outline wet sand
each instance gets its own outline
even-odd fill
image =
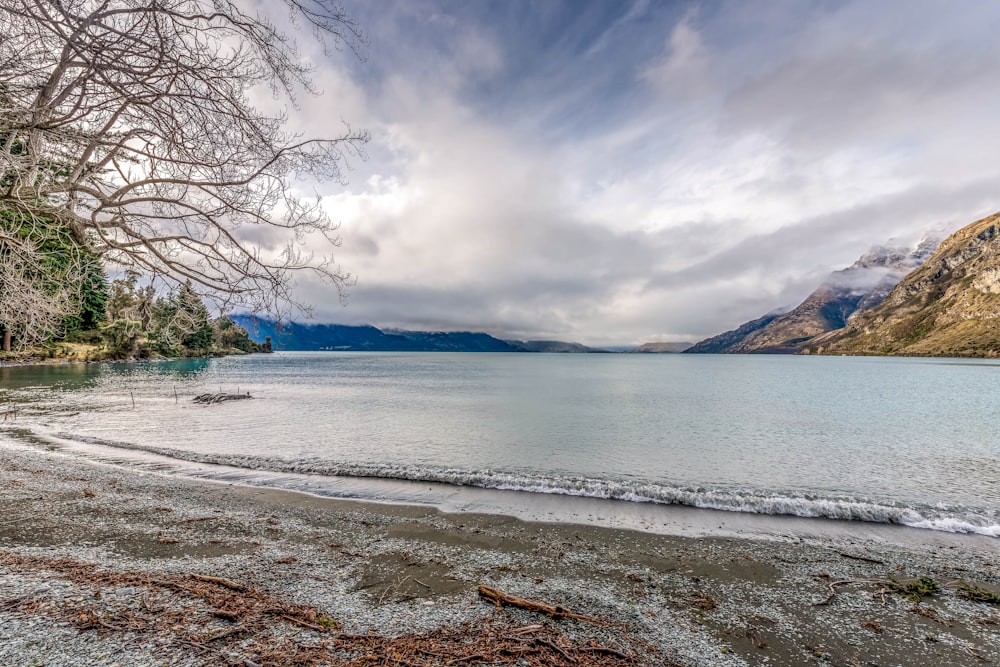
[[[57,452],[36,450],[0,440],[0,660],[7,664],[241,664],[267,664],[255,644],[206,639],[225,631],[225,618],[214,618],[206,631],[157,629],[155,651],[136,626],[82,628],[72,615],[85,604],[97,618],[139,617],[142,600],[154,593],[70,579],[58,559],[97,565],[97,570],[165,576],[200,574],[250,586],[288,604],[306,605],[339,622],[342,636],[421,634],[470,622],[516,628],[541,624],[561,633],[560,640],[614,649],[642,664],[709,665],[977,665],[1000,662],[1000,607],[969,593],[1000,594],[1000,543],[996,539],[859,523],[753,516],[671,507],[629,507],[598,500],[463,491],[451,510],[490,508],[490,512],[439,510],[433,507],[330,499],[302,493],[180,478],[89,462]],[[604,625],[548,618],[523,609],[496,609],[476,595],[480,583],[605,621]],[[317,645],[330,633],[275,622],[268,640]],[[920,597],[912,586],[920,576],[932,578],[939,591]],[[446,658],[426,655],[417,664],[448,664]],[[559,523],[519,519],[558,516]],[[158,604],[191,605],[167,596]],[[565,658],[552,650],[552,665]]]

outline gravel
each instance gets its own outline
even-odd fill
[[[373,504],[318,498],[302,494],[192,480],[113,466],[3,440],[0,436],[0,665],[115,665],[135,667],[170,665],[264,664],[261,645],[309,647],[325,641],[330,634],[279,619],[252,635],[214,643],[212,637],[233,627],[208,600],[161,587],[155,581],[194,574],[224,578],[288,604],[309,607],[338,622],[344,635],[376,634],[391,637],[496,621],[513,628],[544,622],[570,640],[629,649],[639,664],[714,665],[975,665],[1000,661],[998,607],[958,596],[954,584],[961,579],[1000,594],[1000,563],[996,540],[934,534],[932,540],[889,540],[878,545],[796,536],[780,539],[689,538],[583,526],[526,523],[510,517],[440,513],[432,508]],[[486,584],[512,594],[558,604],[579,613],[608,620],[606,625],[547,619],[520,608],[498,611],[478,598],[476,584]],[[891,577],[903,581],[926,574],[942,585],[942,593],[916,601],[880,591]],[[140,577],[129,581],[96,580],[94,572]],[[74,579],[69,563],[97,566]]]

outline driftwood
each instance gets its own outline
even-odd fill
[[[498,589],[480,584],[478,588],[478,593],[481,598],[499,607],[506,605],[524,609],[534,612],[544,614],[552,618],[565,618],[597,623],[598,619],[573,612],[561,606],[524,598],[506,593]]]
[[[248,392],[235,394],[223,393],[207,393],[196,396],[193,400],[194,403],[203,404],[215,404],[227,401],[250,399],[253,397]]]
[[[212,583],[231,590],[241,592],[246,590],[246,587],[240,584],[226,578],[206,575],[194,574],[190,574],[191,578],[197,581],[205,583]]]
[[[884,565],[885,561],[867,557],[849,554],[850,553],[838,552],[838,555],[844,558],[863,562],[871,564]]]

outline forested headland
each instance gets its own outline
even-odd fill
[[[51,326],[43,326],[41,331],[30,331],[31,321],[24,322],[21,332],[0,322],[0,338],[3,342],[0,352],[0,362],[131,360],[272,352],[270,341],[259,344],[250,338],[246,329],[238,325],[228,316],[212,317],[207,306],[187,282],[161,296],[151,285],[140,285],[139,274],[131,272],[110,282],[96,259],[90,263],[65,316]]]

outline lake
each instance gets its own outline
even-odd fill
[[[678,505],[746,513],[844,519],[1000,537],[1000,362],[984,360],[715,355],[395,353],[280,353],[206,360],[0,368],[0,412],[11,411],[0,433],[9,444],[39,447],[153,471],[291,488],[327,495],[476,508],[472,488],[516,493],[526,506],[551,507],[550,500],[614,499],[629,506]],[[254,399],[206,406],[191,403],[197,393],[250,392]]]

